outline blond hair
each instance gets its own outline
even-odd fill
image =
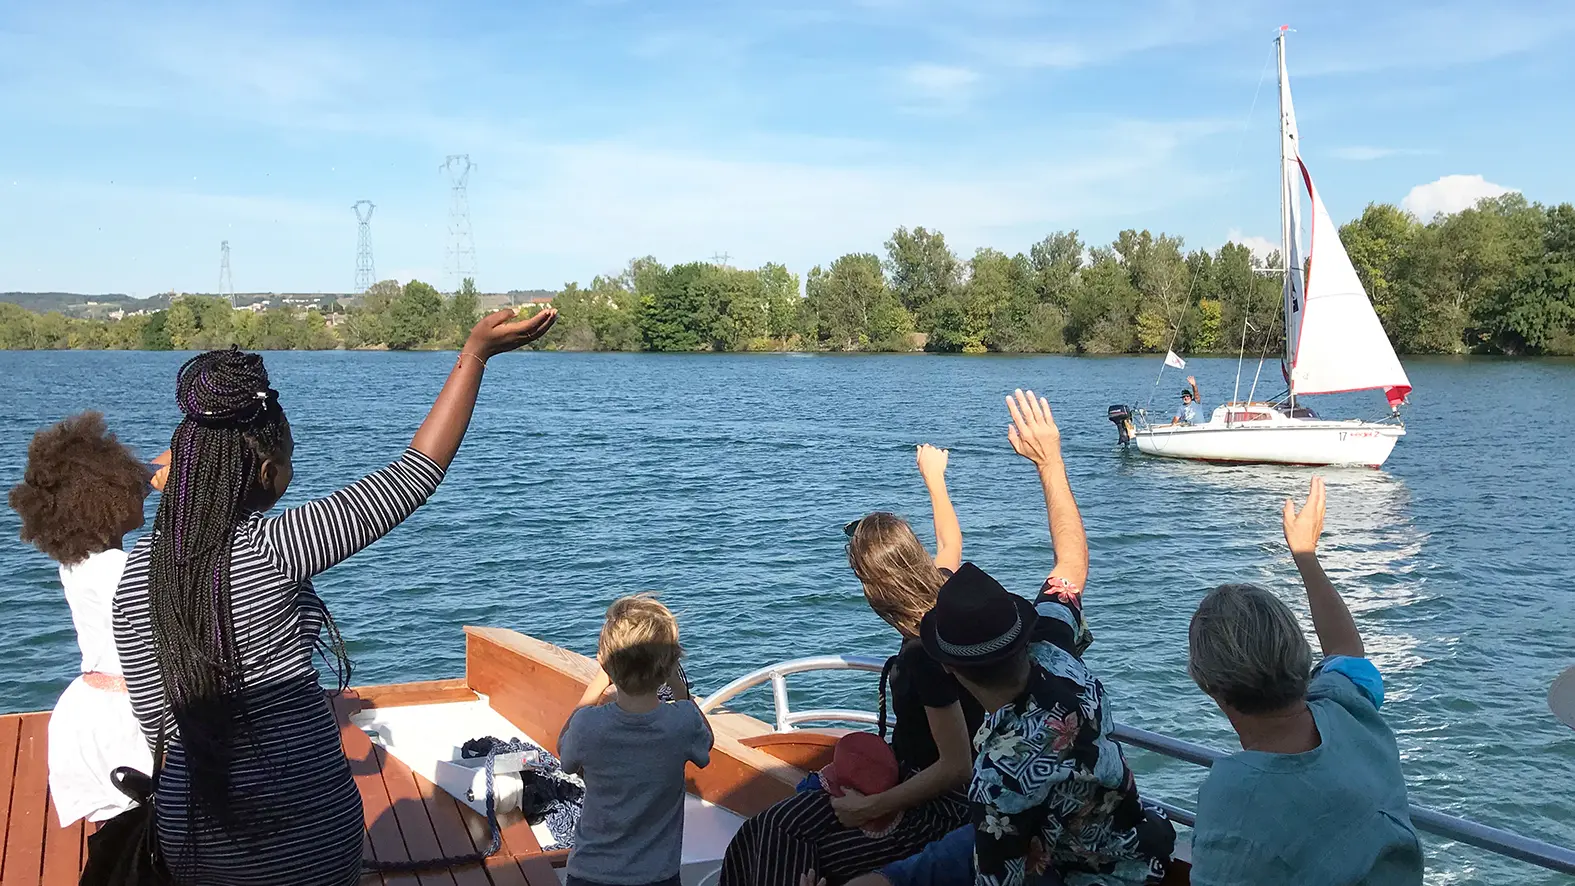
[[[1189,674],[1205,693],[1245,714],[1262,714],[1281,710],[1306,698],[1313,655],[1305,636],[1290,608],[1270,591],[1252,584],[1225,584],[1208,593],[1192,618],[1189,630]]]
[[[944,583],[944,577],[907,522],[893,513],[875,511],[859,521],[847,545],[848,563],[861,582],[866,599],[873,611],[906,637],[918,637],[920,619],[935,605],[937,589]]]
[[[598,643],[598,660],[612,682],[622,693],[642,695],[654,692],[667,681],[682,655],[676,618],[668,608],[647,593],[618,598],[608,609]]]

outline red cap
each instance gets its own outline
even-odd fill
[[[833,749],[833,761],[821,771],[821,778],[828,792],[835,796],[841,796],[847,788],[865,795],[878,794],[890,789],[901,780],[896,758],[889,746],[875,734],[855,731],[840,738]]]

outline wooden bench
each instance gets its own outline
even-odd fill
[[[47,713],[0,715],[0,860],[0,886],[75,886],[86,858],[86,840],[96,827],[80,821],[63,830],[49,796],[47,780]],[[363,801],[368,859],[405,860],[464,854],[488,847],[490,838],[485,819],[373,744],[367,736],[342,717],[341,738]],[[563,865],[567,852],[544,853],[528,823],[516,813],[504,819],[501,851],[484,864],[412,874],[365,874],[362,886],[560,886],[554,867]],[[423,684],[426,693],[455,693],[441,684]],[[352,698],[335,706],[346,715],[356,699]],[[434,700],[412,693],[409,704]]]
[[[75,886],[85,857],[85,841],[93,826],[78,822],[66,829],[59,828],[57,814],[48,793],[47,741],[48,713],[0,715],[0,833],[5,834],[0,850],[0,886]]]
[[[440,684],[418,684],[430,691],[392,695],[381,692],[384,687],[370,687],[335,701],[336,711],[340,714],[341,740],[361,795],[366,823],[367,857],[391,862],[461,855],[488,848],[491,837],[485,819],[378,746],[347,718],[361,703],[416,704],[476,697],[469,689],[446,687]],[[567,851],[544,853],[529,824],[518,812],[500,816],[502,844],[498,853],[481,864],[413,873],[366,873],[361,886],[560,886],[554,867],[566,862]]]

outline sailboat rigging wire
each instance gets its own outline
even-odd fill
[[[1174,322],[1166,353],[1173,351],[1176,340],[1179,336],[1180,326],[1191,304],[1191,296],[1205,263],[1200,261],[1194,271],[1183,300],[1179,318]],[[1266,75],[1270,60],[1276,57],[1272,50],[1260,70],[1260,76],[1247,113],[1243,121],[1244,130],[1249,129]],[[1233,178],[1240,166],[1246,139],[1238,141],[1236,153],[1227,178]],[[1152,407],[1153,398],[1157,392],[1166,367],[1162,364],[1145,408],[1145,412]],[[1238,366],[1237,389],[1239,393],[1240,365]],[[1245,331],[1242,338],[1245,346]]]
[[[1259,380],[1270,342],[1272,338],[1272,328],[1270,334],[1265,336],[1263,349],[1261,353],[1259,362],[1249,394],[1248,402],[1251,402],[1255,396],[1256,386]]]

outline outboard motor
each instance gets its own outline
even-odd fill
[[[1118,442],[1124,446],[1132,442],[1135,435],[1135,429],[1132,419],[1132,413],[1129,407],[1125,405],[1111,405],[1108,409],[1108,419],[1118,427]]]

